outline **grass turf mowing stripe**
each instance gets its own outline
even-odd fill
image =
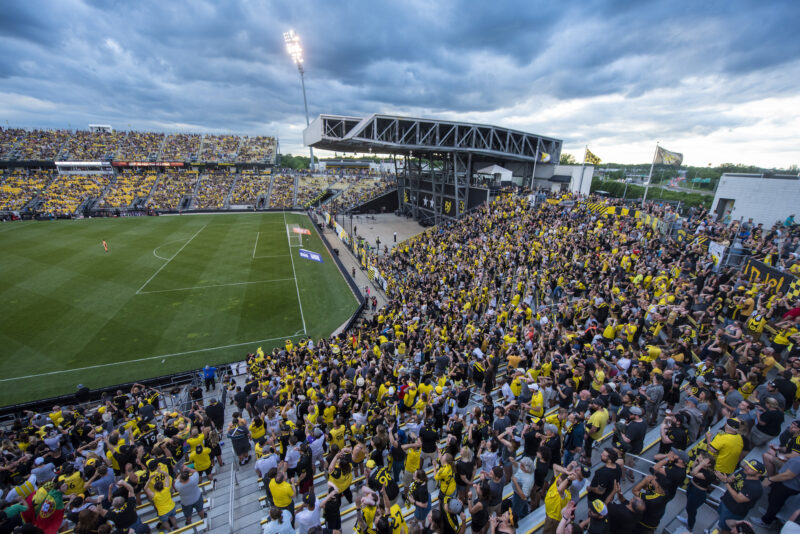
[[[237,345],[244,339],[275,339],[264,343],[264,351],[283,344],[277,336],[284,332],[301,332],[301,303],[308,336],[325,337],[347,319],[358,304],[316,232],[303,238],[303,248],[322,253],[325,264],[300,260],[292,266],[282,213],[261,213],[94,219],[90,220],[34,222],[0,234],[0,297],[6,305],[0,327],[0,379],[8,379],[0,390],[0,404],[8,404],[72,392],[79,381],[92,388],[239,360],[255,349]],[[115,366],[106,364],[135,360],[145,355],[185,353],[162,362],[152,360]],[[309,228],[313,227],[305,214],[286,214],[286,222]],[[22,380],[18,377],[96,366],[106,365],[77,373],[64,373]],[[160,273],[137,295],[141,283],[161,268]],[[212,285],[195,291],[160,291]],[[251,258],[256,233],[259,237],[255,261]],[[287,278],[286,282],[239,284]],[[104,254],[101,242],[105,238],[110,250]],[[291,279],[296,281],[295,291],[291,292]],[[207,347],[229,347],[206,351]]]

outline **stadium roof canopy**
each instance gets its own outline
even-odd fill
[[[558,162],[562,144],[561,140],[490,125],[376,114],[364,118],[332,115],[319,115],[304,131],[304,144],[311,147],[339,152],[381,153],[385,154],[420,155],[432,153],[444,154],[457,152],[462,154],[523,163],[538,163]]]

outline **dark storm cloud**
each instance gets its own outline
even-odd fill
[[[0,93],[7,96],[0,112],[11,123],[32,126],[74,126],[100,120],[122,127],[282,133],[296,144],[304,120],[298,75],[286,55],[281,34],[292,27],[301,35],[305,51],[310,113],[361,114],[389,110],[436,114],[490,113],[513,109],[522,114],[535,114],[542,102],[555,103],[621,94],[634,101],[655,91],[672,91],[670,100],[679,103],[684,90],[684,108],[625,110],[619,114],[631,120],[660,121],[665,129],[688,127],[682,111],[695,110],[691,129],[707,132],[741,125],[742,118],[722,115],[708,105],[794,93],[800,46],[793,24],[800,19],[800,3],[792,1],[715,3],[618,1],[594,2],[383,2],[154,2],[56,1],[43,3],[14,1],[4,3],[0,26]],[[691,89],[692,79],[716,77],[718,83],[705,92]],[[592,136],[592,130],[572,116],[553,128],[574,128]],[[602,134],[603,117],[597,117],[597,135]]]

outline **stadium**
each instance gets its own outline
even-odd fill
[[[765,208],[753,180],[792,192],[800,177],[790,173],[724,174],[713,212],[647,195],[633,199],[600,190],[591,178],[600,159],[585,146],[581,165],[564,158],[569,135],[536,134],[510,120],[502,123],[383,112],[307,115],[301,142],[311,150],[308,170],[283,165],[279,136],[88,125],[86,129],[0,127],[0,287],[6,307],[0,327],[1,534],[211,533],[510,534],[711,533],[762,534],[800,530],[800,226],[794,222],[791,198]],[[646,187],[658,170],[680,168],[684,157],[657,144]],[[284,36],[305,93],[305,73],[297,35]],[[755,213],[731,220],[733,205]],[[314,151],[335,155],[315,165]]]

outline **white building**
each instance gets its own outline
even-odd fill
[[[560,165],[561,164],[543,167],[548,171],[544,177],[537,168],[533,189],[536,190],[545,189],[556,193],[567,191],[584,195],[588,195],[590,190],[595,167],[592,165]],[[552,176],[549,172],[552,168]]]
[[[800,175],[726,173],[721,176],[711,210],[717,220],[724,220],[728,214],[732,220],[752,218],[754,223],[761,223],[765,226],[770,226],[776,222],[800,211]]]

